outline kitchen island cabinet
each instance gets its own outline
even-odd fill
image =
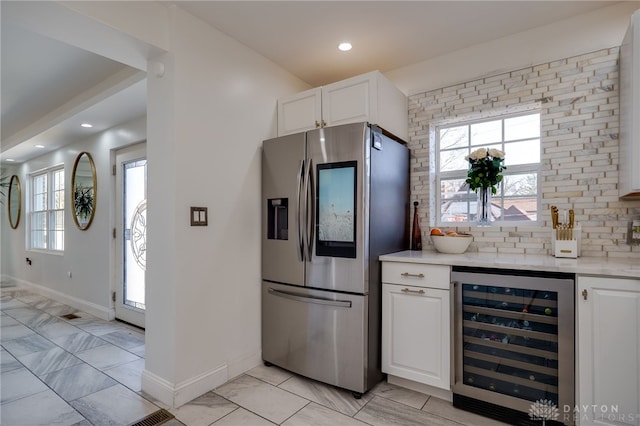
[[[375,71],[278,99],[278,136],[297,133],[322,127],[368,121],[379,126],[404,140],[407,140],[407,97],[378,71]]]
[[[578,355],[577,360],[578,394],[576,399],[578,407],[576,414],[579,425],[640,425],[640,280],[599,277],[578,277],[577,312]]]
[[[384,262],[382,270],[383,293],[382,300],[382,371],[388,374],[445,390],[450,390],[450,327],[450,270],[449,266],[429,265],[419,265],[408,263],[388,263]]]

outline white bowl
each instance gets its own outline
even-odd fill
[[[472,235],[443,236],[431,235],[431,239],[434,246],[437,251],[441,253],[454,254],[460,254],[465,252],[469,246],[473,239]]]

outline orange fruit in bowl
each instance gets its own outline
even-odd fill
[[[453,231],[447,231],[446,234],[448,236],[456,236],[458,235],[457,232]]]
[[[431,235],[440,236],[444,236],[445,234],[438,228],[432,228],[430,234]]]

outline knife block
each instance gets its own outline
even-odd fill
[[[558,258],[576,258],[580,256],[581,234],[581,225],[578,225],[569,230],[551,229],[552,255]],[[570,233],[565,231],[571,231]]]

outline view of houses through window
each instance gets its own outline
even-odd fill
[[[526,114],[503,116],[486,120],[463,122],[436,127],[436,187],[441,189],[435,193],[436,205],[440,207],[440,215],[438,223],[459,222],[472,222],[476,220],[477,204],[477,194],[469,189],[465,182],[469,165],[465,156],[479,148],[498,149],[505,153],[504,165],[508,168],[503,172],[504,178],[492,198],[491,207],[491,214],[493,222],[536,221],[538,216],[539,200],[539,183],[541,150],[540,139],[540,113],[530,113]]]
[[[30,245],[32,249],[38,249],[60,251],[64,250],[64,208],[65,204],[64,183],[64,168],[60,167],[51,169],[32,175],[30,181],[31,203],[29,227],[30,237]]]

